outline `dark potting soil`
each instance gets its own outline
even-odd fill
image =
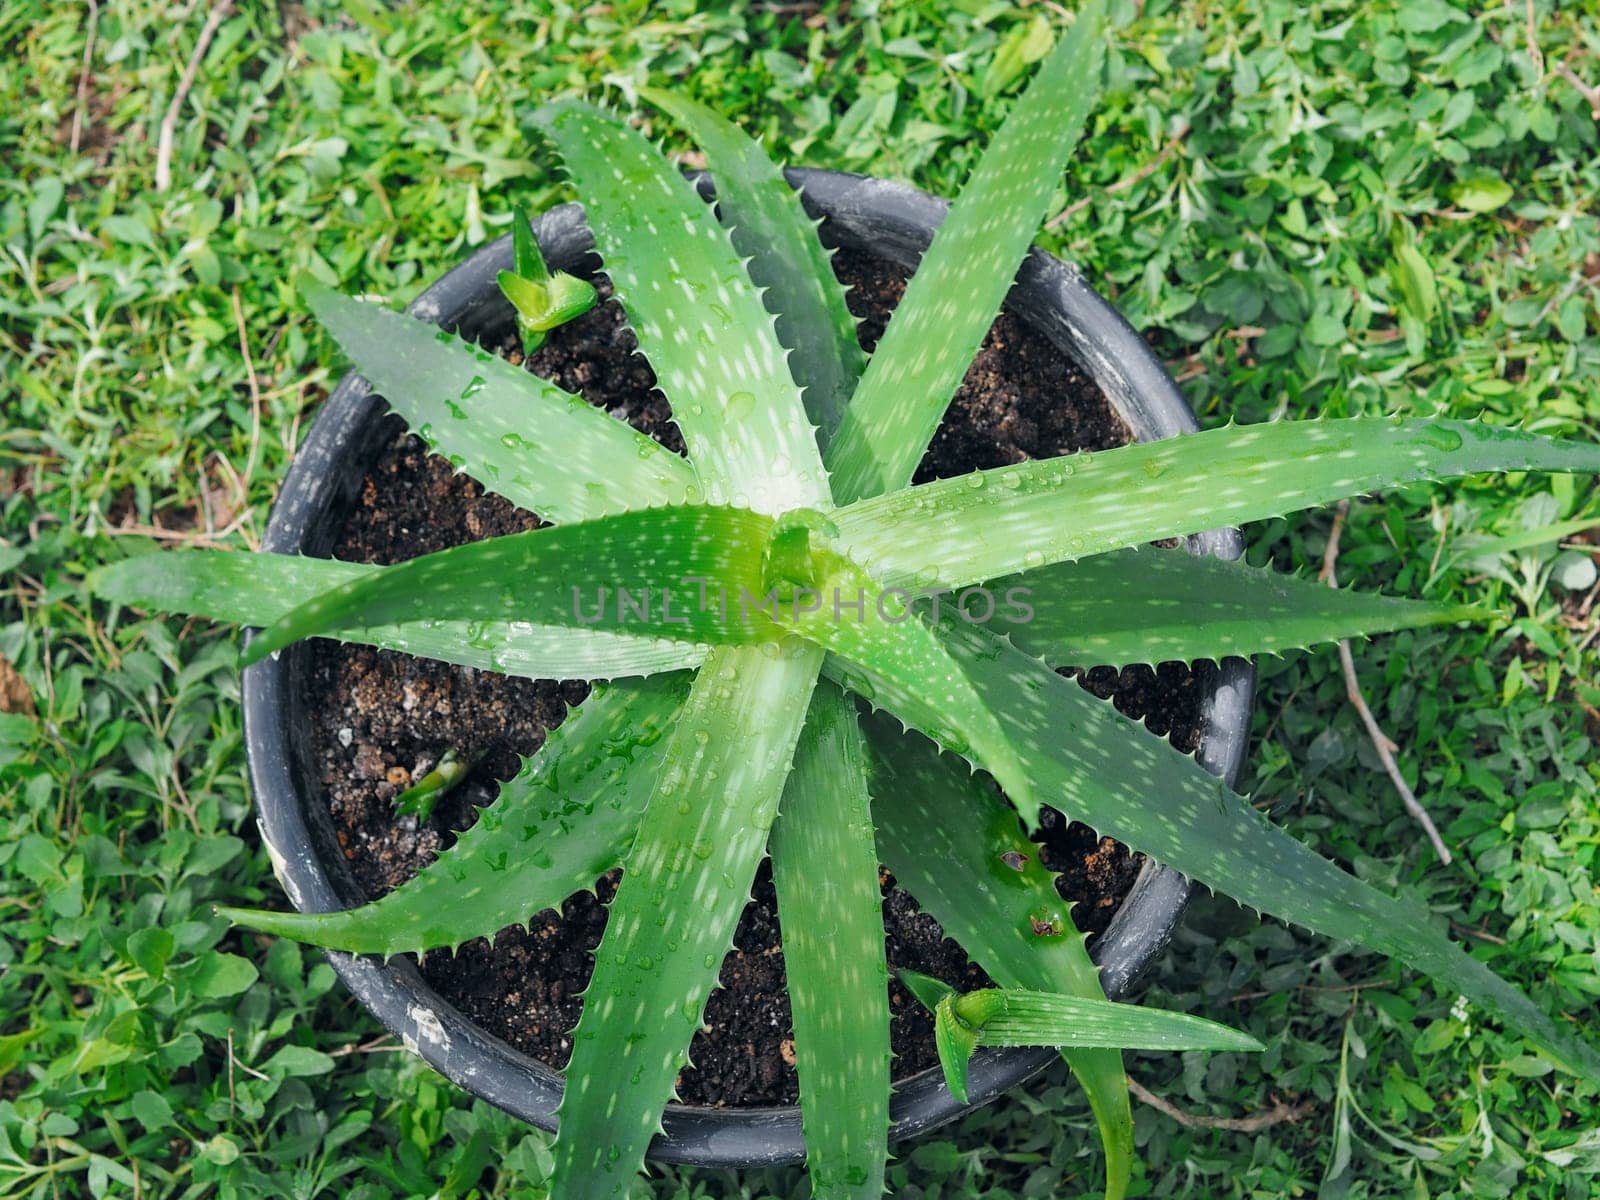
[[[584,683],[520,680],[371,648],[314,641],[307,694],[313,757],[344,855],[362,892],[375,899],[409,879],[476,818],[477,811],[589,691]],[[1042,337],[1004,313],[996,322],[917,475],[919,481],[1042,457],[1124,444],[1131,436],[1094,384]],[[494,938],[422,955],[421,972],[446,1000],[505,1041],[557,1068],[564,1066],[617,874],[613,871],[597,888]],[[708,1008],[678,1088],[684,1103],[741,1106],[793,1103],[797,1096],[790,1015],[776,908],[768,867],[763,863]],[[396,424],[396,438],[372,467],[334,552],[342,560],[391,563],[465,542],[533,528],[538,520],[454,471]],[[681,452],[682,442],[617,304],[610,300],[551,335],[529,367]],[[1124,848],[1046,809],[1040,852],[1084,931],[1103,932],[1142,864]],[[1077,673],[1082,684],[1188,752],[1197,747],[1201,684],[1187,668],[1170,665]],[[888,962],[934,975],[964,989],[984,985],[987,977],[883,874]],[[858,254],[841,252],[834,261],[870,350],[904,290],[902,270]],[[898,1079],[937,1064],[930,1018],[896,983],[891,983],[892,1037]],[[478,761],[465,783],[441,800],[427,822],[393,814],[394,797],[450,750]],[[499,351],[515,362],[522,359],[510,340]]]

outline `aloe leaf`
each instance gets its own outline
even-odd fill
[[[1018,268],[1043,218],[1099,88],[1104,10],[1099,0],[1090,0],[1044,62],[986,150],[924,255],[862,376],[827,456],[836,500],[841,504],[901,488],[910,480],[1010,288]]]
[[[792,698],[810,696],[822,654],[789,644],[778,654],[770,647],[723,647],[711,652],[665,742],[665,759],[627,859],[599,949],[573,1046],[554,1149],[553,1200],[625,1196],[640,1166],[696,1030],[764,850],[807,709]]]
[[[978,1044],[978,1031],[953,1015],[953,1006],[956,994],[953,990],[940,1000],[935,1009],[935,1044],[947,1087],[956,1101],[966,1105],[969,1101],[967,1082],[969,1061]]]
[[[1163,550],[1124,550],[1008,577],[985,586],[995,595],[1012,595],[1031,610],[1026,619],[1004,629],[1020,648],[1055,665],[1097,666],[1209,659],[1270,653],[1409,628],[1485,618],[1490,610],[1468,605],[1416,601],[1330,588],[1316,581],[1210,556]]]
[[[956,994],[956,989],[939,979],[905,968],[897,968],[896,975],[915,999],[932,1013],[944,998]]]
[[[956,661],[947,654],[937,631],[898,597],[883,593],[856,565],[825,544],[812,548],[804,577],[820,579],[810,597],[817,607],[806,612],[807,600],[798,598],[778,615],[797,633],[832,652],[828,669],[846,689],[872,697],[871,675],[882,673],[903,682],[916,679],[916,687],[928,694],[937,693],[944,709],[961,717],[939,727],[935,736],[942,744],[968,752],[984,761],[998,761],[1009,753],[1010,740]],[[866,675],[852,669],[854,663],[871,665]],[[783,536],[776,536],[773,545],[782,545]]]
[[[754,283],[765,290],[765,306],[776,315],[779,341],[790,349],[789,370],[802,391],[806,410],[823,448],[837,426],[866,361],[856,334],[856,325],[813,222],[779,169],[757,142],[724,116],[701,104],[666,91],[646,87],[639,94],[682,126],[703,150],[716,185],[718,206],[738,252],[748,258],[748,271]]]
[[[1243,904],[1330,937],[1356,941],[1429,973],[1441,984],[1490,1009],[1578,1073],[1600,1081],[1600,1054],[1556,1024],[1526,996],[1448,940],[1421,905],[1385,895],[1300,843],[1198,764],[1008,642],[954,619],[941,624],[942,641],[1010,738],[1006,753],[991,764],[974,752],[978,766],[988,767],[1030,825],[1044,802]],[[885,663],[853,664],[882,706],[921,730],[960,727],[965,715],[946,704],[942,693],[927,690],[922,670],[881,670]]]
[[[547,280],[550,275],[526,212],[520,208],[514,210],[512,226],[513,240],[513,262],[515,274],[524,279],[539,282]]]
[[[1115,1046],[1129,1049],[1176,1050],[1260,1051],[1265,1047],[1250,1035],[1205,1018],[1141,1006],[1063,994],[1017,989],[980,989],[949,1000],[953,1015],[977,1031],[979,1044],[995,1046]]]
[[[378,900],[347,911],[317,914],[219,907],[218,912],[236,923],[328,948],[385,955],[448,947],[528,921],[538,912],[555,907],[620,863],[656,782],[665,748],[664,737],[684,699],[688,680],[680,676],[610,688],[569,714],[469,829],[410,881]]]
[[[974,775],[955,755],[942,755],[920,734],[902,732],[899,723],[875,713],[861,723],[868,750],[879,855],[897,882],[1000,985],[1105,999],[1098,971],[1035,845],[1023,833],[1016,813],[988,780]],[[1118,1200],[1125,1194],[1133,1156],[1133,1124],[1126,1077],[1120,1053],[1114,1049],[1064,1050],[1064,1056],[1084,1088],[1096,1120],[1106,1157],[1107,1200]]]
[[[990,590],[999,595],[1020,587],[1019,600],[1033,610],[1028,621],[1007,627],[1016,645],[1054,664],[1095,665],[1196,659],[1279,651],[1343,638],[1482,617],[1485,610],[1332,590],[1305,580],[1207,557],[1127,550],[997,581]],[[706,645],[591,626],[538,625],[527,621],[423,619],[338,632],[341,639],[525,678],[624,678],[695,667],[704,659]],[[103,599],[147,609],[201,616],[248,626],[269,626],[323,592],[373,576],[381,567],[296,556],[187,549],[126,559],[91,572],[87,586]],[[834,660],[829,673],[847,676],[849,667]]]
[[[748,612],[740,599],[764,594],[760,564],[772,521],[743,509],[681,506],[622,513],[578,524],[548,527],[462,545],[383,568],[313,597],[270,626],[246,647],[241,660],[247,665],[299,639],[412,620],[429,613],[447,613],[455,620],[523,620],[539,625],[582,625],[640,631],[679,641],[752,641],[771,634],[758,612]],[[699,603],[701,586],[708,587],[709,604]],[[625,598],[643,605],[631,608]]]
[[[499,271],[497,280],[501,293],[515,308],[517,326],[522,336],[524,354],[533,354],[541,345],[548,332],[581,316],[598,302],[598,292],[591,283],[561,272],[541,281],[531,280],[509,271]]]
[[[578,102],[564,101],[541,108],[534,120],[554,142],[583,200],[604,266],[672,410],[709,498],[771,514],[827,502],[828,485],[798,389],[789,372],[775,326],[729,237],[691,185],[642,136],[614,116]]]
[[[821,1200],[875,1200],[883,1194],[887,1151],[891,1053],[883,917],[863,749],[854,703],[832,686],[816,688],[771,839],[772,871],[782,926],[782,942],[794,1028],[804,1135],[813,1194]]]
[[[650,675],[696,666],[705,657],[706,645],[586,626],[537,625],[523,620],[475,621],[430,618],[340,631],[343,640],[526,678],[559,679],[603,679]],[[382,567],[278,554],[183,549],[139,556],[97,568],[87,579],[89,590],[107,600],[150,610],[201,616],[245,626],[268,627],[326,591],[375,577]]]
[[[848,554],[886,587],[907,583],[956,588],[1047,565],[1285,513],[1396,484],[1494,471],[1600,472],[1600,446],[1467,421],[1358,417],[1223,428],[1105,451],[1028,462],[921,485],[852,505],[831,514]],[[906,537],[907,522],[914,522],[919,536]]]
[[[1073,995],[1006,989],[984,989],[959,995],[945,994],[935,1008],[936,1047],[951,1093],[965,1104],[967,1065],[976,1045],[1173,1050],[1262,1050],[1262,1044],[1248,1035],[1204,1018]]]
[[[686,461],[585,400],[429,323],[311,285],[304,290],[310,307],[370,384],[424,441],[490,490],[554,523],[579,521],[636,508],[696,500],[695,473]]]
[[[967,1065],[977,1045],[1172,1050],[1213,1050],[1258,1051],[1264,1048],[1256,1038],[1204,1018],[1073,995],[1014,989],[984,989],[958,995],[952,991],[941,995],[934,1010],[936,1046],[948,1086],[958,1101],[967,1102]]]

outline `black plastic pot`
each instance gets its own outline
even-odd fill
[[[248,759],[262,833],[279,879],[299,910],[322,911],[351,907],[362,899],[336,846],[332,825],[305,756],[309,740],[302,699],[307,657],[303,647],[294,647],[244,672],[243,699]],[[383,1024],[461,1087],[542,1128],[553,1129],[562,1076],[480,1029],[436,994],[407,959],[389,962],[330,952],[328,958],[347,986]],[[1069,354],[1092,376],[1141,441],[1194,431],[1197,424],[1172,381],[1138,335],[1091,289],[1075,268],[1034,249],[1007,305]],[[346,376],[322,410],[293,462],[271,515],[263,550],[325,557],[358,493],[364,471],[394,430],[384,406],[353,373]],[[907,266],[914,266],[943,217],[946,203],[900,184],[840,173],[797,169],[789,176],[836,241]],[[800,1114],[795,1107],[726,1110],[670,1105],[650,1156],[656,1160],[720,1166],[760,1166],[804,1161]],[[1186,880],[1169,869],[1147,864],[1111,925],[1093,944],[1108,994],[1120,997],[1165,946],[1182,915],[1190,889]],[[496,287],[495,273],[512,265],[509,236],[481,250],[419,297],[409,312],[475,338],[503,335],[512,315]],[[1230,659],[1209,679],[1199,759],[1211,772],[1234,779],[1244,758],[1254,675],[1249,663]],[[892,1137],[901,1139],[946,1122],[965,1110],[950,1097],[936,1068],[899,1082],[892,1106]],[[983,1105],[1032,1076],[1055,1058],[1051,1050],[984,1050],[971,1063],[969,1089],[972,1105]],[[539,241],[552,266],[575,271],[596,266],[580,207],[570,204],[546,212],[535,222]],[[1191,550],[1232,558],[1243,550],[1237,531],[1225,530],[1191,538]]]

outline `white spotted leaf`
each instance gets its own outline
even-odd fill
[[[665,741],[665,757],[612,902],[573,1042],[554,1153],[551,1200],[613,1200],[627,1195],[682,1067],[765,849],[807,709],[792,702],[810,696],[821,661],[820,651],[790,647],[774,655],[765,647],[725,647],[715,650],[696,676],[685,704]]]
[[[997,580],[986,586],[991,595],[1012,596],[1032,611],[1016,610],[1017,623],[991,622],[991,628],[1008,634],[1017,646],[1054,665],[1093,666],[1204,660],[1282,651],[1397,630],[1484,618],[1487,610],[1471,606],[1410,600],[1328,587],[1321,582],[1247,564],[1173,550],[1143,549],[1113,552]]]
[[[688,181],[641,135],[610,114],[580,102],[562,101],[539,110],[534,120],[555,144],[582,197],[602,262],[671,408],[708,498],[774,515],[795,507],[826,505],[830,492],[799,390],[789,371],[774,323],[728,235]]]
[[[624,510],[694,500],[694,472],[684,460],[587,401],[429,323],[314,286],[305,290],[310,307],[373,387],[428,445],[491,490],[551,522],[578,521]]]
[[[978,1045],[1001,1046],[1117,1046],[1130,1049],[1167,1050],[1261,1051],[1265,1046],[1251,1035],[1210,1020],[1188,1014],[1066,994],[1007,988],[976,990],[952,999],[952,1012],[978,1031]]]
[[[765,307],[776,315],[779,339],[789,350],[788,366],[803,395],[806,411],[822,446],[831,438],[865,364],[853,319],[816,227],[781,171],[756,142],[724,116],[687,98],[656,89],[641,89],[640,95],[686,129],[703,150],[715,185],[718,207],[738,252],[748,258],[749,275],[764,292]]]
[[[1472,421],[1357,417],[1228,427],[1109,450],[1033,461],[932,482],[855,504],[831,514],[846,552],[885,586],[909,584],[957,588],[1041,566],[1278,515],[1397,484],[1486,472],[1524,470],[1600,472],[1600,447]],[[918,536],[906,537],[909,522]]]
[[[872,356],[826,456],[836,500],[841,504],[899,489],[908,483],[1002,304],[1047,209],[1098,92],[1105,16],[1101,0],[1092,0],[1078,11],[1075,23],[1040,66],[1034,78],[984,152],[923,257]]]
[[[863,746],[854,703],[833,686],[816,688],[771,839],[772,872],[779,912],[809,1175],[814,1196],[821,1200],[875,1200],[883,1194],[888,1132],[891,1053],[883,916]]]
[[[465,621],[527,621],[537,625],[590,625],[686,641],[751,641],[773,636],[754,613],[747,622],[737,601],[742,594],[761,594],[761,561],[771,519],[742,509],[687,505],[622,513],[577,524],[548,527],[462,545],[378,569],[310,599],[268,627],[244,649],[246,666],[303,637],[336,635],[344,630],[390,625],[438,612]],[[700,586],[711,588],[726,602],[700,603]]]
[[[588,680],[643,676],[697,666],[707,651],[704,645],[620,630],[578,625],[542,625],[519,619],[480,620],[428,617],[340,630],[338,639],[524,678]],[[268,627],[328,591],[375,577],[382,567],[289,555],[203,550],[142,554],[95,570],[88,582],[91,591],[107,600],[153,610],[202,616],[245,626]]]

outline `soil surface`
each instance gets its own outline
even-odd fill
[[[588,690],[582,682],[524,681],[371,648],[312,642],[307,701],[312,730],[312,755],[348,866],[365,895],[375,899],[412,877],[464,828]],[[996,322],[918,473],[918,481],[1042,457],[1124,444],[1131,436],[1099,391],[1065,356],[1018,320],[1003,314]],[[588,892],[499,935],[423,956],[421,972],[445,999],[505,1041],[557,1068],[564,1066],[617,872]],[[793,1103],[797,1096],[790,1015],[772,883],[763,863],[706,1015],[678,1089],[684,1103],[744,1106]],[[465,542],[535,527],[539,520],[460,475],[397,427],[397,437],[374,464],[334,552],[342,560],[390,563]],[[553,334],[527,365],[681,453],[682,442],[617,304],[610,300]],[[1061,873],[1059,887],[1081,929],[1103,932],[1141,866],[1122,846],[1048,811],[1040,836],[1043,862]],[[1080,673],[1079,682],[1187,751],[1197,746],[1201,683],[1186,668],[1170,665]],[[983,985],[987,978],[884,873],[884,913],[889,963],[935,975],[963,989]],[[834,260],[869,350],[904,290],[901,269],[843,251]],[[392,799],[450,750],[477,762],[466,782],[442,799],[426,822],[393,814]],[[930,1018],[896,983],[890,983],[897,1079],[937,1064]],[[499,351],[516,363],[522,357],[508,340]]]

